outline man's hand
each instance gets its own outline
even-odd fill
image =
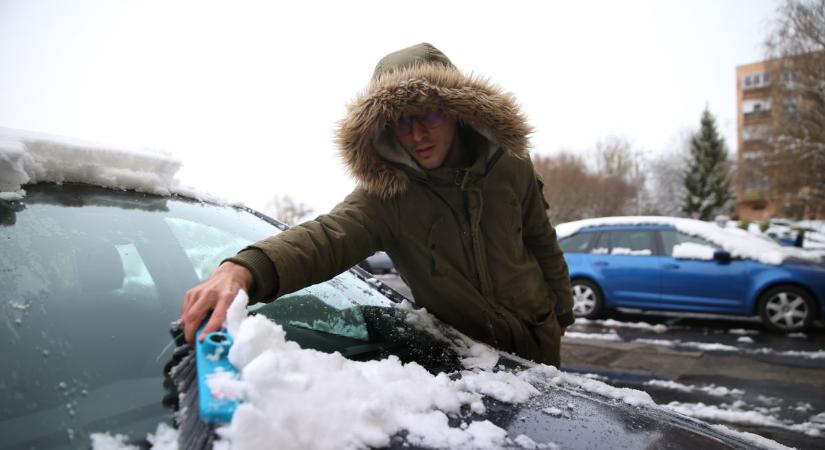
[[[560,332],[560,336],[564,336],[566,331],[567,327],[561,327]]]
[[[181,313],[181,318],[184,328],[185,339],[191,345],[194,341],[196,331],[208,313],[212,310],[212,314],[202,333],[198,338],[202,340],[207,333],[219,330],[226,317],[227,310],[240,289],[249,290],[253,282],[253,277],[250,271],[240,265],[227,261],[220,265],[210,278],[190,289],[185,295]]]

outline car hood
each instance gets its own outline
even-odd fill
[[[607,442],[611,448],[682,448],[687,449],[754,448],[753,444],[688,417],[675,414],[655,405],[629,405],[620,400],[604,398],[573,387],[548,387],[542,389],[542,394],[515,408],[510,404],[493,401],[486,403],[489,420],[508,431],[508,435],[518,443],[526,437],[536,443],[554,443],[561,448],[604,448]]]

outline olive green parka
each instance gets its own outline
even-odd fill
[[[340,154],[359,186],[329,213],[254,244],[230,260],[245,266],[254,274],[253,301],[265,301],[331,278],[379,250],[385,250],[412,291],[416,304],[475,339],[535,361],[559,365],[560,328],[573,323],[573,302],[567,267],[547,217],[541,182],[536,176],[528,152],[528,136],[531,130],[513,97],[486,80],[459,72],[442,52],[428,44],[421,44],[388,55],[379,62],[370,85],[351,103],[337,133]],[[463,147],[471,150],[475,161],[467,168],[423,170],[398,143],[387,125],[407,112],[435,109],[458,119]]]

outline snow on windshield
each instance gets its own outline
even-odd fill
[[[618,216],[611,217],[587,219],[559,224],[555,228],[559,239],[572,235],[585,228],[600,226],[623,225],[669,225],[686,234],[701,237],[717,245],[735,257],[749,258],[766,264],[779,265],[786,259],[790,257],[795,257],[819,261],[820,257],[815,253],[792,247],[783,247],[766,239],[759,238],[744,230],[737,228],[723,228],[713,223],[683,218],[656,216]],[[691,256],[695,257],[701,255],[695,255],[691,251]]]
[[[160,150],[109,145],[70,138],[0,127],[0,199],[19,200],[25,197],[25,185],[43,182],[63,183],[68,182],[82,183],[122,190],[132,190],[161,195],[180,194],[202,200],[217,201],[215,197],[181,185],[175,177],[181,166],[180,162],[168,153]]]
[[[446,374],[433,375],[417,363],[404,364],[395,356],[379,361],[349,361],[338,353],[329,354],[299,347],[296,343],[287,341],[282,327],[261,316],[246,317],[246,296],[240,294],[228,311],[227,328],[235,341],[228,358],[241,372],[241,387],[246,401],[238,407],[230,424],[218,430],[226,447],[249,449],[296,449],[309,448],[326,449],[380,447],[389,445],[391,437],[403,430],[408,430],[407,441],[419,446],[459,448],[499,448],[507,443],[507,432],[488,421],[469,421],[461,427],[449,427],[448,414],[457,415],[464,406],[480,414],[484,409],[481,395],[496,392],[505,401],[524,402],[538,391],[519,375],[480,373],[470,380],[453,380]]]

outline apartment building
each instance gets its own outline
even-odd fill
[[[741,220],[763,220],[775,217],[806,218],[823,218],[825,211],[820,205],[813,205],[805,200],[805,193],[811,189],[805,186],[788,187],[781,177],[794,177],[795,173],[785,173],[776,169],[775,160],[778,150],[772,147],[772,138],[781,118],[786,120],[805,107],[795,90],[800,77],[781,60],[768,60],[736,67],[738,118],[737,122],[738,166],[736,185],[737,198],[736,213]],[[773,161],[768,158],[768,152],[774,152]]]

